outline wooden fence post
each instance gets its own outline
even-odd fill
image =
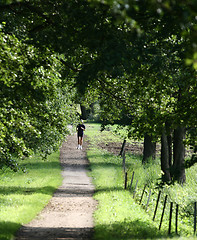
[[[173,206],[173,202],[171,202],[170,205],[170,209],[169,222],[169,226],[168,233],[170,236],[171,232],[171,226],[172,218]]]
[[[124,139],[121,149],[120,154],[119,154],[122,158],[123,156],[123,154],[125,151],[126,139]]]
[[[125,174],[125,181],[124,188],[126,191],[127,187],[127,171]]]
[[[149,201],[150,201],[151,191],[150,189],[149,194],[146,206],[146,210],[147,212]]]
[[[130,186],[130,191],[131,189],[134,177],[134,172],[133,170],[131,181]]]
[[[153,222],[155,219],[157,210],[160,198],[161,192],[160,190],[157,198],[157,200],[156,205],[153,217]]]
[[[126,159],[125,161],[125,150],[123,153],[123,166],[124,174],[126,172],[126,168],[125,163]]]
[[[160,231],[161,227],[163,218],[165,210],[167,199],[167,194],[165,197],[163,209],[160,222],[159,229]]]
[[[148,184],[145,184],[141,197],[139,204],[141,204],[145,190],[145,189],[147,185]]]
[[[178,210],[179,206],[180,205],[176,204],[176,213],[175,226],[175,231],[177,235],[178,233]]]

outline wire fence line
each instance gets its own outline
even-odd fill
[[[153,214],[152,220],[155,221],[156,217],[158,214],[158,208],[159,204],[162,211],[159,222],[159,230],[161,229],[164,218],[164,215],[168,214],[169,218],[168,219],[168,234],[171,235],[172,233],[172,228],[173,212],[175,212],[174,223],[174,232],[177,236],[178,235],[179,213],[180,208],[179,204],[169,200],[168,201],[169,197],[168,195],[162,196],[162,192],[163,191],[159,190],[156,198],[155,201],[154,209]],[[156,191],[152,189],[148,189],[148,185],[146,183],[143,188],[143,189],[138,189],[138,179],[135,180],[135,171],[132,172],[130,183],[128,182],[129,176],[128,178],[128,173],[126,169],[126,162],[125,151],[123,151],[121,155],[123,160],[122,163],[123,167],[124,179],[124,189],[130,191],[132,196],[138,204],[142,205],[144,199],[145,202],[143,206],[147,212],[151,198],[155,192]],[[197,207],[197,203],[195,202],[194,201],[193,210],[193,234],[196,235],[196,221]],[[146,192],[147,198],[145,201],[144,198]],[[140,190],[141,194],[139,194],[139,190]],[[138,193],[138,198],[137,195],[137,191]],[[165,212],[170,211],[167,213]],[[168,209],[167,207],[168,204]]]

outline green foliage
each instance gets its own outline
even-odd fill
[[[95,102],[91,104],[89,110],[90,108],[90,112],[88,117],[88,121],[93,122],[100,122],[100,113],[101,111],[100,106],[98,102]]]
[[[20,41],[13,35],[4,34],[0,29],[0,48],[1,52],[0,81],[1,83],[0,96],[0,141],[1,145],[0,150],[0,168],[5,164],[17,171],[15,159],[30,155],[34,152],[39,152],[45,157],[53,151],[57,150],[62,140],[68,132],[67,128],[67,124],[74,120],[75,110],[71,105],[72,101],[71,99],[73,95],[69,87],[62,83],[61,76],[59,72],[61,65],[55,55],[51,55],[51,51],[47,50],[41,54],[38,49],[30,45],[25,44]]]
[[[8,240],[12,239],[15,232],[19,229],[21,225],[27,223],[35,217],[43,208],[48,202],[52,196],[56,188],[61,184],[62,178],[60,173],[61,171],[59,163],[59,152],[57,152],[47,157],[47,161],[43,161],[40,157],[36,156],[32,158],[27,158],[19,163],[21,167],[22,167],[23,171],[13,172],[9,168],[4,167],[0,171],[0,215],[0,239],[4,240]]]
[[[120,1],[66,1],[60,0],[56,2],[49,0],[43,1],[39,0],[29,1],[21,0],[20,2],[14,1],[5,1],[0,3],[0,22],[6,22],[6,28],[3,29],[5,36],[14,34],[24,44],[25,48],[36,49],[30,59],[16,58],[27,63],[31,69],[29,74],[25,67],[25,71],[35,86],[32,90],[33,100],[36,94],[40,103],[57,87],[55,81],[40,81],[38,85],[38,78],[42,79],[46,74],[50,78],[62,78],[55,73],[61,73],[65,83],[69,82],[69,86],[75,86],[78,90],[77,100],[81,103],[84,99],[93,101],[98,100],[101,107],[101,117],[106,123],[118,121],[122,124],[130,125],[129,134],[141,138],[145,133],[149,133],[156,138],[160,137],[166,121],[170,122],[172,129],[181,124],[190,128],[196,128],[196,71],[195,67],[196,51],[196,18],[195,11],[197,2],[179,1],[140,1],[130,0],[126,2]],[[30,151],[18,136],[11,141],[17,141],[21,153]],[[38,118],[44,120],[49,116],[55,118],[53,114],[49,113],[45,106],[43,110],[46,114]],[[60,68],[54,53],[49,54],[47,48],[61,55],[57,57],[62,64]],[[50,70],[54,64],[58,65],[54,72]],[[56,94],[51,94],[52,99],[57,99]],[[35,136],[43,132],[38,130]],[[46,134],[46,138],[55,134]],[[25,114],[19,118],[27,118]],[[5,52],[11,47],[8,45]],[[69,87],[66,93],[71,92]],[[36,109],[41,109],[39,104]],[[17,64],[17,68],[23,64]],[[184,63],[189,61],[190,65]],[[35,71],[37,77],[33,76]]]

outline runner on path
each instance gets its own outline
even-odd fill
[[[77,151],[74,139],[76,138],[76,133],[75,135],[69,136],[67,140],[62,146],[60,154],[60,159],[62,167],[62,173],[63,179],[62,186],[58,188],[50,202],[38,216],[38,217],[28,224],[22,227],[17,234],[16,240],[30,240],[37,239],[35,240],[70,239],[91,239],[93,231],[94,224],[92,215],[96,207],[96,201],[92,197],[94,191],[94,187],[91,182],[91,180],[87,175],[88,162],[86,156],[86,151]],[[86,142],[84,142],[84,149],[86,149]]]
[[[81,123],[77,125],[76,131],[77,130],[78,145],[77,149],[82,149],[83,141],[83,137],[85,129],[85,126],[82,119],[81,122]]]

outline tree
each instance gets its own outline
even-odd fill
[[[1,146],[0,151],[1,167],[5,164],[17,171],[17,165],[14,165],[13,159],[24,156],[28,156],[34,152],[38,152],[45,156],[57,148],[68,132],[67,128],[67,124],[73,120],[74,109],[71,105],[72,94],[70,93],[69,87],[62,83],[61,76],[58,71],[61,66],[55,55],[51,57],[51,52],[46,50],[42,56],[37,48],[29,45],[22,43],[13,35],[4,34],[1,29],[0,34],[1,63],[0,70],[1,80],[0,99],[1,112],[0,119],[0,138]]]
[[[109,92],[113,98],[121,104],[122,100],[127,107],[128,114],[132,115],[134,120],[132,124],[135,130],[140,134],[149,132],[154,134],[157,137],[162,134],[165,128],[166,121],[171,122],[171,129],[180,129],[180,125],[191,127],[196,127],[196,103],[196,71],[185,64],[185,60],[190,52],[188,45],[196,40],[188,34],[194,29],[195,23],[193,12],[191,8],[192,4],[187,8],[183,10],[183,5],[176,3],[172,6],[164,5],[160,15],[157,7],[145,1],[134,2],[130,1],[131,4],[127,6],[128,14],[131,18],[129,22],[134,25],[134,30],[119,26],[123,33],[116,31],[116,37],[112,37],[114,50],[110,47],[111,45],[110,40],[95,63],[95,67],[93,62],[88,69],[82,70],[83,76],[89,76],[90,81],[94,84],[93,78],[101,85],[101,91]],[[174,145],[178,144],[180,146],[174,148],[177,153],[174,152],[174,166],[178,167],[178,174],[172,176],[179,181],[185,180],[184,171],[180,171],[180,167],[184,169],[184,158],[182,154],[178,154],[183,146],[183,135],[180,130],[181,141],[176,142],[177,137],[174,138]],[[182,14],[186,12],[191,14],[190,19],[192,22],[187,21]],[[168,165],[164,164],[165,168],[168,168],[170,156],[167,151],[168,159]],[[185,29],[180,28],[180,23],[184,25]],[[105,61],[110,54],[109,59],[114,61]],[[140,33],[136,36],[135,28]],[[117,50],[119,57],[116,57]],[[101,58],[105,66],[102,65]],[[130,69],[125,67],[130,65]],[[124,26],[124,20],[121,26]],[[175,164],[178,160],[179,164]],[[128,36],[129,31],[130,37]]]
[[[187,1],[137,1],[129,0],[126,4],[115,1],[106,1],[102,3],[98,1],[71,1],[67,2],[59,0],[55,2],[50,0],[44,1],[38,1],[31,1],[11,2],[11,4],[1,4],[0,9],[2,13],[1,21],[7,21],[7,28],[3,31],[15,33],[17,37],[27,44],[32,44],[42,52],[47,47],[65,56],[60,61],[65,65],[61,72],[66,80],[75,79],[75,85],[83,97],[87,93],[91,94],[95,87],[98,91],[101,99],[106,110],[110,108],[114,111],[108,111],[107,116],[119,119],[119,113],[123,112],[132,119],[131,132],[138,137],[146,135],[152,136],[155,141],[164,133],[169,135],[165,128],[167,122],[171,123],[170,130],[177,129],[181,127],[196,128],[196,79],[195,62],[195,45],[191,45],[196,42],[195,34],[196,24],[195,15],[196,3]],[[182,157],[175,160],[182,162]],[[175,178],[185,179],[180,175]],[[192,65],[185,65],[186,62]]]

